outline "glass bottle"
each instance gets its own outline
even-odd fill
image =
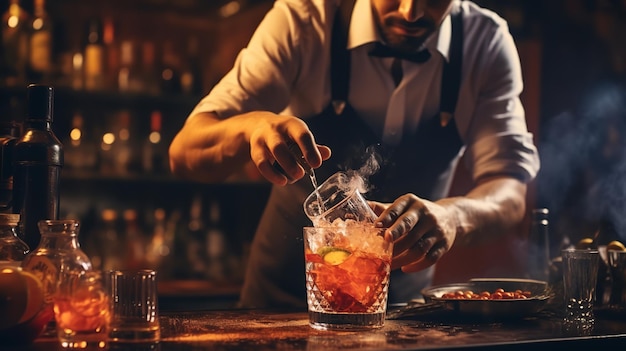
[[[118,224],[118,210],[107,208],[101,211],[101,225],[100,229],[97,233],[98,239],[98,249],[101,265],[100,269],[107,270],[116,270],[125,268],[123,263],[125,244],[122,240]]]
[[[52,71],[52,49],[53,45],[52,22],[45,8],[45,0],[34,0],[34,15],[31,22],[30,31],[28,71],[28,77],[30,81],[41,82],[49,79]]]
[[[44,289],[44,299],[46,306],[43,308],[52,310],[53,306],[53,297],[55,293],[60,271],[63,270],[79,270],[88,271],[92,270],[92,265],[90,259],[82,250],[79,243],[78,237],[80,225],[79,221],[72,219],[61,219],[59,220],[43,220],[38,223],[41,239],[38,246],[26,255],[21,265],[23,269],[31,272],[42,281]],[[47,315],[53,316],[53,312]]]
[[[2,26],[0,29],[2,36],[2,70],[1,74],[5,84],[10,85],[22,84],[25,80],[27,58],[28,52],[28,23],[30,16],[21,5],[19,0],[11,0],[8,8],[2,15]]]
[[[103,20],[103,29],[102,38],[104,50],[104,58],[105,85],[107,89],[115,89],[117,86],[118,74],[120,67],[120,46],[118,42],[116,22],[112,16],[106,16]]]
[[[28,110],[24,123],[24,132],[15,144],[14,155],[13,212],[20,214],[19,233],[21,238],[32,248],[37,247],[40,237],[38,221],[48,219],[58,219],[59,207],[59,184],[61,169],[63,165],[63,148],[61,143],[54,133],[51,126],[53,118],[53,104],[54,96],[52,87],[43,85],[29,85],[27,91],[27,106]]]
[[[226,237],[220,224],[221,218],[221,211],[219,202],[215,201],[211,201],[209,209],[209,221],[206,234],[206,253],[208,262],[207,269],[207,278],[213,281],[223,281],[227,276],[229,261],[228,252],[226,246]]]
[[[161,90],[159,76],[159,71],[156,60],[156,51],[155,42],[148,40],[141,42],[141,59],[140,72],[142,84],[145,92],[152,95],[156,95],[160,94]]]
[[[137,169],[137,158],[136,154],[138,151],[135,145],[135,139],[134,130],[131,129],[132,117],[133,117],[131,111],[127,109],[122,109],[117,114],[115,124],[113,127],[114,137],[114,141],[111,145],[111,156],[113,159],[113,163],[114,173],[118,175],[127,175]]]
[[[16,230],[17,224],[19,220],[19,214],[8,214],[2,213],[0,216],[0,267],[9,266],[20,266],[25,257],[29,252],[30,250],[27,244],[18,237]]]
[[[144,88],[137,60],[137,53],[138,51],[135,44],[132,40],[123,40],[120,44],[120,67],[118,73],[117,87],[120,92],[143,92]]]
[[[88,22],[85,37],[83,66],[84,72],[84,87],[88,90],[99,90],[104,88],[105,84],[105,65],[103,33],[103,28],[102,21],[97,18],[93,18]]]
[[[160,78],[161,85],[160,83],[161,92],[165,94],[177,94],[181,93],[180,70],[180,58],[172,41],[168,40],[163,42],[161,63],[162,63]]]
[[[165,174],[169,169],[167,161],[167,147],[163,139],[162,130],[162,114],[160,110],[155,110],[151,112],[150,121],[150,130],[148,135],[144,142],[143,148],[142,163],[143,172],[147,174]]]
[[[199,45],[197,37],[192,37],[188,40],[187,47],[187,53],[181,74],[181,86],[182,92],[189,95],[198,96],[202,93],[202,76],[201,61],[199,55]]]
[[[528,253],[529,257],[528,260],[529,274],[530,278],[544,281],[548,281],[550,273],[550,263],[549,238],[549,224],[548,220],[549,210],[546,208],[536,208],[532,210],[532,217],[531,226],[528,243],[529,247]]]
[[[97,162],[97,150],[92,138],[87,135],[87,130],[85,127],[85,120],[82,113],[78,110],[73,113],[71,124],[71,129],[62,141],[64,150],[64,167],[77,171],[94,170]]]

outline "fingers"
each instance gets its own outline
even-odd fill
[[[436,244],[428,253],[419,260],[406,265],[402,266],[402,271],[407,273],[420,271],[429,267],[436,263],[448,250],[442,245]]]
[[[424,269],[436,263],[447,251],[447,247],[444,241],[439,237],[429,233],[418,239],[413,246],[403,251],[393,258],[392,269],[396,269],[401,267],[403,272],[416,272]]]
[[[330,158],[331,150],[326,146],[316,144],[313,135],[303,121],[295,117],[275,116],[266,119],[264,123],[250,135],[250,155],[251,159],[262,175],[271,182],[278,185],[284,185],[295,182],[305,176],[307,169],[320,167],[322,162]]]
[[[449,244],[456,234],[446,225],[448,221],[446,212],[438,205],[411,194],[407,194],[399,198],[380,214],[377,225],[388,227],[385,233],[386,237],[391,237],[394,241],[394,256],[392,264],[393,270],[401,267],[404,272],[415,272],[426,268],[437,262],[449,249]],[[375,209],[382,208],[381,204],[372,203]]]
[[[420,220],[421,205],[417,196],[411,194],[407,194],[400,197],[389,206],[380,214],[379,219],[378,226],[388,228],[386,233],[397,240],[407,233],[411,231]]]
[[[259,171],[259,173],[269,181],[274,184],[279,185],[284,185],[288,184],[289,180],[287,176],[279,169],[275,167],[276,162],[274,156],[265,148],[251,147],[251,158],[253,162]]]
[[[321,145],[317,145],[317,147],[321,157],[321,160],[324,161],[328,160],[330,158],[332,154],[331,149],[327,146]],[[315,168],[318,168],[314,166],[312,166]]]

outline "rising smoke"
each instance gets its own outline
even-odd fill
[[[539,145],[542,167],[538,177],[538,203],[550,209],[553,232],[558,238],[569,237],[573,243],[584,237],[589,237],[598,229],[603,230],[603,241],[614,239],[626,241],[626,93],[621,85],[607,83],[596,87],[578,106],[553,118],[543,125],[542,138]]]
[[[369,178],[380,170],[381,165],[383,162],[383,157],[380,151],[380,145],[369,145],[366,149],[362,165],[356,170],[350,170],[345,173],[350,175],[352,180],[350,185],[352,189],[357,188],[361,194],[365,194],[371,190]]]

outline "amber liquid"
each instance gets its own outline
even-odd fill
[[[108,304],[108,299],[103,293],[91,296],[63,298],[58,297],[54,299],[54,306],[55,318],[57,326],[57,332],[59,340],[64,347],[77,348],[82,348],[92,345],[100,347],[106,343],[107,337],[107,328],[110,321],[110,310]]]
[[[307,293],[310,307],[309,312],[310,324],[313,328],[322,330],[333,329],[367,329],[383,327],[386,309],[390,269],[390,259],[385,259],[369,254],[357,252],[353,252],[348,259],[336,266],[325,262],[321,256],[308,251],[305,258],[306,262],[306,269]]]

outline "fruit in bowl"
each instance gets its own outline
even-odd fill
[[[41,334],[47,324],[54,316],[52,309],[46,307],[44,300],[44,290],[41,281],[33,274],[23,270],[19,267],[9,266],[2,266],[0,270],[0,316],[4,316],[0,321],[0,345],[22,345],[30,343]]]

